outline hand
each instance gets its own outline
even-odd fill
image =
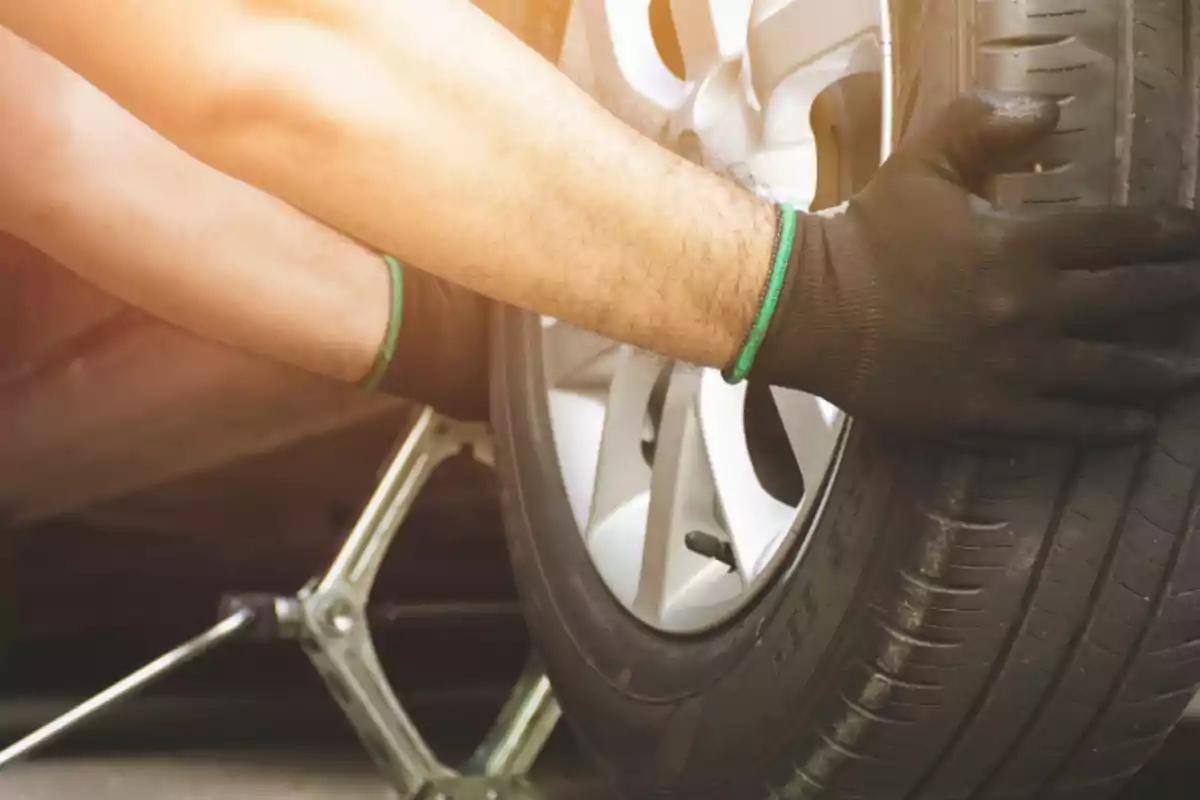
[[[972,194],[1000,164],[1021,156],[1057,126],[1058,106],[1050,100],[979,94],[956,101],[928,129],[908,139],[840,215],[799,215],[793,249],[776,311],[750,378],[816,393],[858,418],[903,432],[927,434],[999,434],[1073,438],[1134,436],[1154,426],[1147,404],[1200,382],[1200,358],[1183,352],[1155,349],[1112,334],[1127,321],[1192,307],[1200,298],[1200,219],[1182,208],[1080,208],[1016,214],[999,210]]]
[[[378,387],[379,391],[433,406],[440,412],[464,422],[487,421],[489,406],[489,302],[483,296],[407,265],[403,270],[401,325],[394,356]]]

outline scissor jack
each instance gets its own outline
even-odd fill
[[[327,573],[304,586],[295,596],[235,595],[222,601],[221,621],[202,634],[167,653],[0,752],[0,768],[21,759],[99,713],[232,638],[295,640],[308,656],[381,773],[401,798],[416,800],[531,800],[539,796],[524,777],[547,741],[561,714],[537,659],[531,659],[487,737],[464,768],[458,771],[441,763],[410,720],[393,691],[378,660],[366,616],[367,603],[379,569],[400,526],[431,473],[448,458],[470,448],[479,461],[492,465],[491,441],[485,426],[455,422],[425,408],[389,463],[382,478]]]

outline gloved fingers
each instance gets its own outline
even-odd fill
[[[1200,216],[1187,209],[1172,207],[1149,208],[1089,207],[1051,213],[1011,215],[1005,220],[1005,245],[1014,253],[1039,255],[1056,268],[1065,270],[1094,269],[1143,263],[1186,260],[1200,256]]]
[[[1090,207],[1050,213],[1009,216],[1005,230],[1007,246],[1017,253],[1039,254],[1057,268],[1065,270],[1094,269],[1143,263],[1186,260],[1200,256],[1200,216],[1185,208],[1173,207],[1150,208]]]
[[[1118,267],[1094,271],[1075,270],[1060,275],[1051,297],[1049,312],[1063,329],[1077,333],[1100,331],[1137,317],[1178,311],[1192,305],[1200,305],[1200,257],[1193,261]]]
[[[976,186],[1006,157],[1032,146],[1053,131],[1060,117],[1059,105],[1053,99],[1003,92],[977,91],[955,100],[926,127],[915,132],[896,149],[901,158],[912,158],[942,173],[958,184],[968,187]]]
[[[973,421],[959,436],[974,439],[981,437],[1008,437],[1062,442],[1099,441],[1113,443],[1122,443],[1142,437],[1154,430],[1157,423],[1153,415],[1145,411],[1104,407],[1041,399],[1010,402]]]
[[[1186,353],[1153,350],[1120,344],[1069,340],[1033,357],[1022,369],[1027,370],[1025,377],[1040,390],[1048,394],[1088,401],[1109,401],[1134,398],[1141,399],[1170,395],[1200,384],[1200,357]]]

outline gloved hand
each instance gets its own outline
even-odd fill
[[[395,353],[377,388],[381,391],[432,406],[440,412],[463,422],[487,421],[489,406],[489,332],[490,302],[481,295],[406,265],[402,271],[402,317]]]
[[[749,377],[821,396],[856,417],[902,432],[926,434],[1029,434],[1053,437],[1128,437],[1145,431],[1155,424],[1146,403],[1200,382],[1200,358],[1183,352],[1156,350],[1112,335],[1128,319],[1191,307],[1200,297],[1200,219],[1185,209],[1082,208],[1016,214],[997,210],[974,195],[997,165],[1023,155],[1058,124],[1058,105],[1052,101],[1001,95],[975,95],[956,101],[930,126],[901,145],[868,186],[837,216],[797,215],[796,234],[776,308]]]

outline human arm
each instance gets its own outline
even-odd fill
[[[364,242],[485,294],[696,363],[721,366],[733,355],[749,323],[770,258],[775,233],[772,207],[638,136],[611,116],[544,61],[467,2],[224,0],[208,3],[64,0],[52,5],[0,0],[0,21],[72,67],[158,130],[210,164],[259,187]]]
[[[698,364],[749,366],[733,374],[819,394],[858,417],[902,431],[1121,436],[1144,431],[1154,420],[1140,409],[1200,380],[1200,361],[1177,352],[1097,339],[1087,320],[1102,320],[1106,335],[1131,318],[1193,308],[1200,296],[1200,226],[1190,212],[1106,208],[1018,217],[979,206],[971,196],[997,164],[1048,135],[1058,120],[1055,102],[1028,98],[959,102],[897,152],[841,218],[799,214],[794,234],[778,235],[773,208],[637,138],[464,2],[438,4],[264,0],[203,4],[63,1],[52,6],[0,0],[0,17],[59,54],[163,132],[211,163],[279,195],[355,236],[499,298]],[[733,356],[747,354],[765,331],[757,364]]]
[[[0,178],[4,187],[0,209],[0,226],[34,245],[94,285],[147,312],[206,337],[346,382],[359,381],[373,365],[389,315],[389,277],[381,256],[264,193],[208,167],[165,140],[73,72],[8,31],[0,27],[0,115],[6,121],[0,143]]]

